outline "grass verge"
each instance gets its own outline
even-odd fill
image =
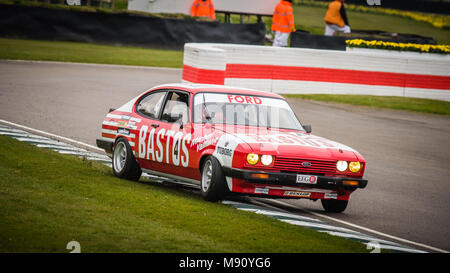
[[[388,96],[351,95],[341,95],[319,94],[297,94],[293,95],[283,95],[288,98],[299,98],[304,99],[348,104],[381,108],[403,110],[444,115],[450,115],[450,102],[446,101],[416,98],[412,98]]]
[[[74,42],[27,40],[0,38],[0,59],[12,59],[29,60],[52,61],[90,63],[129,65],[179,68],[181,68],[183,60],[183,52],[181,51],[121,46],[113,46]]]
[[[65,247],[69,241],[75,240],[81,243],[81,252],[280,252],[367,252],[363,244],[302,228],[249,212],[239,211],[223,204],[205,202],[199,196],[176,189],[160,186],[156,183],[132,182],[115,178],[108,167],[95,163],[35,147],[4,136],[0,136],[0,186],[0,252],[68,252]]]

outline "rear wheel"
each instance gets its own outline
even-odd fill
[[[204,199],[208,201],[215,202],[222,199],[227,195],[229,191],[227,186],[225,177],[223,173],[222,168],[220,164],[217,159],[210,155],[205,161],[202,167],[201,176],[201,193]]]
[[[123,138],[119,138],[116,142],[114,147],[112,161],[113,172],[115,176],[125,179],[136,181],[138,181],[142,173],[142,172],[136,160],[133,155],[131,148],[127,141]]]
[[[344,200],[325,199],[322,199],[321,202],[323,207],[326,212],[340,213],[344,211],[346,208],[348,204],[348,201]]]

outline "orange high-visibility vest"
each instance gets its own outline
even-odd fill
[[[214,20],[216,19],[214,7],[212,1],[213,0],[208,0],[204,1],[200,0],[195,0],[191,7],[191,16],[202,17],[208,17]]]
[[[292,4],[289,2],[283,0],[279,2],[275,8],[273,15],[272,22],[272,31],[279,31],[285,33],[290,33],[295,28],[293,12]]]
[[[344,20],[342,17],[340,11],[342,5],[341,1],[336,0],[330,3],[326,14],[324,18],[325,22],[328,24],[333,24],[337,25],[344,28],[345,24]]]

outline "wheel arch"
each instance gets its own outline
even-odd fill
[[[205,150],[201,155],[199,162],[198,168],[200,172],[201,172],[203,165],[207,157],[210,156],[214,157],[217,161],[218,159],[219,164],[222,166],[221,162],[220,161],[217,157],[214,156],[214,153],[215,149],[210,149],[212,148]]]
[[[117,135],[113,142],[112,147],[114,151],[114,148],[116,144],[120,139],[124,139],[128,144],[133,152],[133,155],[136,159],[135,154],[135,144],[133,146],[129,144],[131,143],[129,142],[136,143],[129,137],[122,135]]]

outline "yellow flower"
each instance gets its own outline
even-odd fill
[[[450,54],[450,45],[435,45],[423,44],[403,43],[387,42],[379,41],[373,40],[375,41],[367,41],[360,39],[354,39],[352,40],[345,40],[347,46],[352,47],[363,47],[379,49],[400,50],[412,51],[440,53],[443,54]]]

